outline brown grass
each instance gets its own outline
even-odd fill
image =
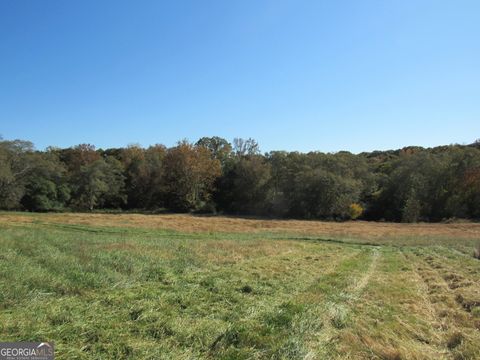
[[[18,224],[33,223],[39,221],[50,224],[69,224],[97,226],[107,226],[174,230],[184,232],[218,232],[251,233],[267,232],[317,236],[339,237],[347,237],[372,240],[386,238],[414,237],[419,238],[440,237],[462,239],[480,239],[480,223],[438,223],[434,224],[424,223],[413,224],[357,221],[337,222],[294,220],[278,220],[250,219],[221,216],[197,216],[181,214],[155,215],[129,214],[81,214],[77,213],[41,214],[5,213],[0,213],[0,224]]]

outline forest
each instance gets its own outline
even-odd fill
[[[231,143],[221,137],[203,137],[195,143],[184,140],[171,147],[156,145],[145,148],[138,145],[131,145],[124,148],[97,149],[91,144],[82,144],[68,148],[49,147],[44,151],[37,151],[30,141],[0,139],[0,208],[4,210],[18,210],[40,212],[84,211],[185,212],[258,216],[278,218],[345,220],[354,219],[407,222],[429,221],[436,222],[455,218],[480,220],[480,140],[468,145],[448,145],[431,148],[407,147],[397,150],[368,152],[356,154],[344,151],[333,153],[311,152],[307,153],[278,151],[262,153],[256,140],[236,138]]]

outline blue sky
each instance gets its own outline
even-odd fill
[[[336,151],[345,150],[356,152],[415,145],[430,146],[454,143],[470,143],[480,136],[480,1],[404,0],[356,0],[304,1],[300,0],[182,1],[0,0],[0,134],[7,139],[20,138],[33,141],[39,149],[52,145],[64,147],[90,142],[102,148],[138,143],[144,146],[161,142],[169,146],[184,138],[194,141],[203,136],[252,137],[258,140],[262,150]]]

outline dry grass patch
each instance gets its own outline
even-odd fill
[[[480,239],[480,223],[474,223],[406,224],[358,221],[335,222],[296,220],[271,220],[236,218],[221,216],[199,216],[178,214],[160,215],[125,214],[80,214],[74,213],[46,214],[0,213],[0,223],[9,224],[36,223],[66,224],[96,226],[125,227],[155,229],[165,229],[195,233],[249,233],[270,232],[284,234],[311,235],[338,238],[351,238],[394,243],[401,239],[415,239],[425,244],[431,243],[432,238],[441,239],[461,239],[476,240]]]

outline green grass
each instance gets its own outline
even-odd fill
[[[39,221],[32,224],[0,224],[0,340],[5,341],[55,341],[57,359],[381,359],[480,359],[480,262],[469,254],[470,242],[442,238],[417,241],[413,238],[368,241],[349,238],[304,236],[264,232],[250,233],[186,233],[164,230],[61,224],[46,224]]]

